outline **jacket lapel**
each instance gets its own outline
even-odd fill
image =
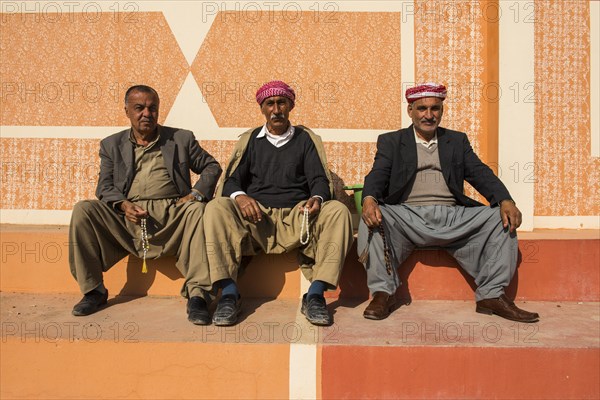
[[[450,135],[448,135],[445,129],[438,127],[437,135],[438,137],[438,150],[442,172],[442,173],[447,184],[448,184],[450,180],[450,176],[452,169],[452,164],[453,148]]]
[[[127,183],[125,187],[130,188],[134,177],[134,159],[133,152],[134,154],[133,146],[130,141],[131,129],[124,132],[121,138],[121,142],[119,147],[122,159],[125,166],[125,179]]]
[[[417,158],[416,143],[414,135],[413,124],[406,129],[402,130],[400,134],[400,159],[402,160],[401,169],[401,179],[404,181],[408,181],[416,173],[417,165]],[[407,182],[403,182],[404,185]]]
[[[174,167],[175,169],[175,158],[176,146],[174,142],[171,137],[167,137],[165,130],[162,129],[162,126],[158,126],[159,132],[161,136],[160,141],[160,149],[162,153],[164,162],[171,180],[177,185],[177,182],[175,178]]]

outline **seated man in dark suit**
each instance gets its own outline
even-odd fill
[[[521,223],[521,214],[505,186],[473,151],[466,134],[439,127],[443,112],[443,101],[447,95],[444,85],[425,84],[407,89],[408,113],[413,122],[411,127],[379,136],[374,164],[364,183],[362,220],[359,227],[358,250],[367,272],[368,285],[373,298],[364,312],[364,317],[370,319],[385,319],[396,306],[395,293],[400,284],[396,269],[408,257],[415,247],[434,246],[444,247],[474,279],[477,286],[476,295],[476,311],[521,322],[536,322],[539,318],[538,314],[519,309],[504,293],[504,288],[509,285],[516,268],[518,250],[516,232]],[[463,188],[465,179],[491,203],[486,206],[464,195]]]
[[[110,136],[100,142],[100,171],[96,194],[99,200],[85,200],[77,203],[73,209],[69,235],[69,261],[71,271],[85,297],[73,307],[73,315],[79,316],[93,314],[107,302],[108,292],[103,283],[103,273],[129,253],[144,259],[143,272],[146,268],[145,259],[168,255],[177,256],[176,266],[186,279],[181,292],[188,300],[187,307],[188,319],[195,324],[210,324],[210,319],[204,295],[211,287],[201,220],[206,203],[213,195],[221,170],[216,160],[199,146],[192,132],[158,125],[159,94],[149,86],[139,85],[128,89],[125,95],[125,112],[131,123],[131,128]],[[192,188],[190,170],[201,176]]]

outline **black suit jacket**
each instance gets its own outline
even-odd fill
[[[512,198],[504,185],[488,166],[484,164],[474,152],[465,133],[438,127],[437,131],[439,156],[443,175],[449,189],[456,199],[458,205],[469,206],[479,206],[483,204],[464,195],[464,180],[468,182],[480,193],[485,197],[492,206],[497,205],[500,201]],[[417,152],[413,128],[412,124],[409,128],[383,134],[378,137],[376,154],[372,169],[365,179],[363,194],[363,199],[367,196],[372,196],[383,204],[398,204],[404,202],[408,197],[412,181],[417,171]]]
[[[190,193],[192,188],[191,183],[190,170],[201,175],[194,188],[208,198],[212,198],[221,170],[219,164],[210,154],[200,147],[191,131],[162,126],[158,126],[160,137],[158,144],[163,155],[167,170],[179,193],[182,197]],[[129,139],[130,135],[130,128],[110,136],[101,141],[99,154],[101,159],[99,179],[95,196],[111,205],[115,202],[125,200],[130,189],[135,175],[134,154],[134,146]]]

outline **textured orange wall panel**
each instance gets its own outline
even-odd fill
[[[441,126],[467,133],[474,150],[484,162],[494,166],[498,161],[497,128],[498,103],[497,56],[493,50],[498,48],[497,16],[492,15],[497,8],[496,2],[488,1],[447,1],[415,0],[415,76],[417,82],[437,82],[447,85],[449,95],[445,101],[444,114]],[[464,188],[468,195],[482,201],[486,201],[467,183]]]
[[[600,215],[600,158],[591,156],[590,85],[590,42],[589,1],[536,1],[535,16],[535,170],[532,181],[535,186],[535,216]]]
[[[0,66],[1,94],[0,125],[49,126],[115,126],[128,124],[123,111],[123,95],[126,88],[133,84],[147,84],[156,88],[161,96],[161,109],[165,116],[170,109],[190,69],[162,13],[143,13],[101,13],[92,15],[84,13],[59,14],[61,16],[40,18],[40,14],[3,14],[1,20],[0,47],[3,51]]]
[[[366,13],[356,12],[318,13],[305,12],[297,13],[255,13],[250,16],[246,13],[221,13],[217,15],[192,67],[192,72],[219,126],[224,127],[246,127],[255,125],[258,107],[254,99],[256,90],[265,82],[275,79],[283,80],[291,84],[297,92],[298,99],[292,121],[314,128],[380,129],[397,129],[400,124],[399,106],[401,99],[400,56],[400,30],[401,18],[399,13]]]
[[[69,210],[78,199],[93,198],[99,171],[98,140],[88,139],[78,139],[0,138],[0,147],[1,170],[0,179],[0,209],[28,209]]]

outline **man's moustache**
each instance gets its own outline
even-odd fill
[[[276,119],[283,119],[284,117],[284,115],[282,114],[272,114],[270,118],[271,120]]]

